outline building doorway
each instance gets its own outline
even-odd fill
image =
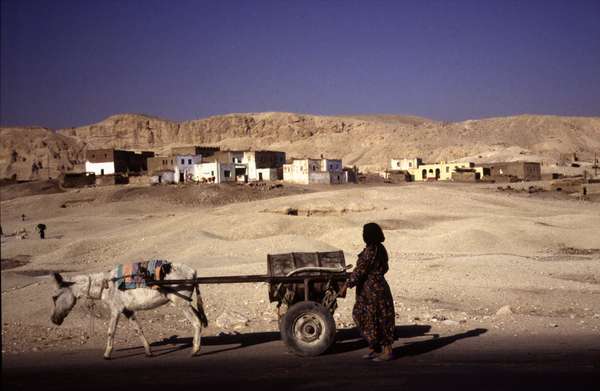
[[[181,172],[179,174],[179,182],[184,182],[184,174],[185,173]]]
[[[258,173],[258,180],[261,181],[263,180],[263,175],[262,173]]]
[[[104,174],[104,169],[101,169],[100,175],[103,176]]]
[[[427,171],[428,170],[424,169],[422,171],[422,180],[426,180],[427,178]]]
[[[435,179],[438,180],[439,180],[440,176],[440,170],[438,167],[435,171]]]

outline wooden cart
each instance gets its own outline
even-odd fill
[[[173,280],[153,281],[152,284],[163,286],[183,284],[216,284],[265,282],[269,284],[269,301],[278,303],[277,308],[279,319],[279,326],[283,342],[296,354],[304,356],[316,356],[326,351],[334,343],[336,330],[333,315],[337,307],[337,299],[345,297],[344,285],[348,277],[347,269],[351,267],[345,265],[344,255],[342,251],[329,252],[293,253],[267,255],[268,275],[253,275],[198,277],[194,280]]]

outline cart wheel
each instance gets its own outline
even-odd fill
[[[335,338],[336,328],[334,319],[327,309],[318,303],[310,301],[306,301],[297,303],[290,307],[283,317],[280,323],[280,330],[283,341],[294,353],[303,356],[316,356],[321,354],[327,350],[333,343]]]

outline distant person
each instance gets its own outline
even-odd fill
[[[363,226],[363,239],[366,245],[360,254],[357,263],[346,284],[348,288],[356,287],[356,300],[353,310],[353,318],[363,336],[368,341],[369,351],[363,358],[378,361],[388,361],[393,359],[392,345],[394,341],[395,313],[393,299],[390,288],[383,275],[388,271],[388,255],[386,249],[383,245],[385,238],[380,226],[374,223],[370,223]],[[377,353],[382,350],[381,354]]]
[[[47,228],[45,224],[41,223],[36,226],[36,229],[39,233],[40,239],[45,239],[45,232],[46,228]]]
[[[25,221],[26,216],[24,215],[26,214],[23,214],[21,215],[22,221]]]

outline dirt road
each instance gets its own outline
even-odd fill
[[[319,357],[303,358],[287,353],[276,332],[254,333],[204,338],[202,356],[188,358],[190,338],[174,338],[154,344],[155,358],[145,358],[141,346],[116,350],[112,361],[104,361],[100,350],[10,355],[3,356],[2,386],[10,390],[41,389],[45,391],[79,389],[89,390],[154,389],[195,389],[212,390],[241,389],[332,390],[427,389],[456,390],[479,389],[483,390],[544,389],[590,389],[600,381],[600,339],[595,336],[549,338],[545,336],[509,338],[490,334],[484,329],[474,329],[454,334],[438,335],[430,333],[429,325],[397,327],[396,360],[388,363],[376,363],[363,360],[359,357],[367,350],[354,329],[339,331],[338,341],[330,353]]]

